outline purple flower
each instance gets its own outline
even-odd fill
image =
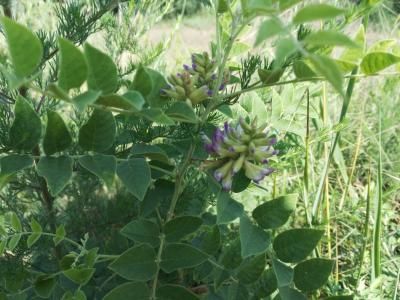
[[[210,89],[208,89],[207,94],[210,98],[213,94],[213,91]]]
[[[190,71],[190,67],[188,65],[184,64],[183,67],[186,71]]]
[[[197,66],[197,64],[193,63],[192,62],[192,66],[193,70],[196,70]]]
[[[229,132],[231,128],[228,123],[229,122],[224,122],[224,127],[225,133],[229,133]]]
[[[226,86],[225,85],[224,83],[220,85],[219,90],[220,91],[224,90]]]
[[[210,144],[205,144],[205,149],[207,153],[212,154],[216,152],[212,143],[208,143]]]
[[[232,186],[232,176],[228,176],[224,178],[221,183],[222,185],[222,187],[224,191],[228,191],[231,190]]]
[[[214,177],[218,182],[222,180],[223,174],[218,170],[217,169],[214,173]]]

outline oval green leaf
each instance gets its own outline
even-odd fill
[[[208,259],[208,255],[201,251],[196,248],[189,245],[180,243],[167,245],[163,252],[160,266],[165,273],[170,273],[179,269],[186,268],[194,267],[202,263]]]
[[[134,282],[128,282],[130,283],[125,283],[118,286],[112,290],[107,294],[104,296],[103,300],[125,300],[127,299],[127,295],[134,295],[134,298],[138,300],[148,300],[150,297],[150,291],[146,284],[142,283]]]
[[[115,156],[111,155],[96,154],[94,155],[89,155],[83,156],[79,158],[79,164],[86,169],[98,177],[109,187],[111,187],[114,181],[116,170],[117,161]]]
[[[240,223],[239,232],[241,244],[241,254],[243,258],[262,253],[266,251],[268,247],[271,243],[271,236],[270,232],[263,231],[263,229],[252,223],[250,219],[246,216],[242,216],[240,219]]]
[[[60,63],[59,67],[58,80],[58,86],[67,91],[72,88],[79,88],[83,83],[86,79],[88,75],[88,70],[87,63],[85,57],[81,51],[71,42],[63,38],[59,38]]]
[[[68,156],[62,156],[58,157],[42,157],[39,161],[37,165],[37,171],[38,175],[44,177],[46,181],[52,196],[55,196],[63,190],[68,183],[72,176],[73,166],[73,160]]]
[[[240,283],[245,284],[249,284],[253,283],[259,279],[265,269],[266,265],[266,261],[265,254],[262,254],[257,256],[245,259],[241,264],[237,272],[236,276]]]
[[[361,70],[363,73],[368,75],[376,73],[389,67],[395,64],[400,62],[400,57],[392,54],[391,53],[381,52],[371,52],[364,56],[361,63]]]
[[[133,194],[139,201],[143,201],[151,182],[151,173],[150,168],[148,164],[145,159],[139,158],[133,158],[122,162],[118,164],[117,169],[117,174],[129,192]]]
[[[152,246],[157,247],[160,242],[159,236],[160,234],[160,230],[159,226],[155,223],[148,220],[134,220],[126,225],[120,230],[121,234],[130,239],[136,242],[141,243],[147,243]]]
[[[106,54],[87,43],[84,46],[84,51],[88,64],[88,77],[87,81],[89,89],[100,91],[104,94],[109,94],[115,92],[118,86],[118,77],[117,68],[112,59]]]
[[[318,258],[313,258],[300,263],[294,268],[294,282],[297,288],[304,292],[308,292],[316,290],[324,285],[327,281],[331,273],[334,264],[333,260]]]
[[[72,138],[70,133],[66,125],[61,117],[57,112],[48,110],[47,113],[47,125],[43,142],[43,148],[46,155],[51,155],[55,153],[60,152],[68,148],[72,143]]]
[[[109,268],[116,273],[122,277],[129,280],[142,281],[147,281],[153,278],[157,271],[156,256],[154,249],[150,246],[146,244],[141,244],[143,245],[136,246],[127,250],[118,257],[114,262],[110,264]]]
[[[308,229],[292,229],[283,232],[276,236],[273,243],[273,247],[279,259],[285,262],[294,263],[304,260],[314,249],[324,234],[324,230]]]
[[[116,131],[116,123],[113,115],[111,112],[98,109],[95,109],[86,124],[82,126],[79,132],[79,143],[82,148],[88,151],[103,152],[109,149],[113,145],[115,137]]]
[[[6,17],[0,19],[4,29],[11,58],[14,70],[16,76],[21,78],[31,76],[39,65],[42,59],[43,53],[43,47],[39,38],[27,28]]]
[[[224,192],[220,192],[220,193],[217,200],[217,223],[220,224],[226,224],[232,222],[243,214],[243,205],[232,199],[229,193]]]
[[[29,151],[33,149],[39,142],[41,136],[42,128],[41,120],[30,104],[22,97],[18,97],[15,105],[14,112],[15,118],[11,126],[9,134],[10,140],[10,145],[16,150]]]
[[[270,229],[277,228],[285,224],[288,220],[291,214],[295,211],[297,202],[298,194],[288,194],[264,203],[254,209],[252,215],[258,224],[260,226],[265,229]]]
[[[180,216],[166,223],[164,228],[164,232],[166,236],[166,240],[169,242],[178,242],[186,236],[194,232],[201,226],[203,222],[201,218],[193,216]]]
[[[344,13],[345,11],[336,7],[330,5],[324,4],[310,4],[299,10],[293,19],[293,23],[298,24],[316,21],[319,20],[325,20],[334,18]]]

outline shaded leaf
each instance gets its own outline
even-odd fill
[[[72,176],[73,160],[68,156],[62,156],[58,157],[42,157],[39,161],[37,165],[37,174],[45,178],[51,194],[55,196],[63,190],[68,183]]]
[[[58,42],[59,46],[60,57],[59,66],[58,81],[58,85],[63,89],[68,90],[72,88],[79,88],[83,83],[86,79],[88,75],[88,68],[87,63],[85,57],[81,51],[71,42],[63,38],[59,38]]]
[[[87,43],[84,46],[84,50],[85,56],[87,60],[88,66],[88,75],[87,82],[89,89],[100,91],[104,94],[108,94],[112,93],[117,89],[118,85],[118,79],[117,68],[112,59],[106,54]]]
[[[109,265],[110,269],[122,277],[129,280],[142,281],[147,281],[153,278],[156,273],[157,269],[157,265],[155,261],[156,257],[156,253],[152,247],[146,244],[142,244],[127,250],[123,253],[114,261]]]
[[[74,268],[67,270],[63,271],[63,275],[75,283],[79,285],[86,285],[89,281],[93,275],[95,270],[94,268]]]
[[[128,294],[129,295],[134,295],[135,299],[140,300],[148,300],[150,296],[150,291],[147,285],[143,283],[135,282],[128,282],[130,283],[125,283],[120,285],[113,289],[108,293],[104,296],[103,300],[126,300]]]
[[[178,285],[168,284],[169,285],[164,285],[158,288],[157,291],[157,299],[164,300],[198,300],[199,298],[194,294],[187,289],[182,286]]]
[[[144,103],[144,99],[143,97],[139,92],[135,91],[130,91],[121,96],[116,94],[112,94],[101,96],[96,102],[96,104],[104,105],[105,106],[118,108],[131,111],[140,111],[142,108]]]
[[[139,158],[133,158],[122,162],[118,164],[117,169],[117,173],[119,177],[129,192],[133,194],[139,201],[143,200],[150,185],[151,179],[151,173],[150,168],[148,164],[145,159]]]
[[[279,287],[279,297],[281,297],[277,299],[284,300],[307,300],[306,296],[300,293],[299,291],[289,287],[290,286]]]
[[[72,102],[76,107],[81,112],[85,110],[87,106],[92,104],[96,102],[96,100],[100,97],[101,93],[102,92],[97,91],[93,91],[89,90],[77,96],[72,99]]]
[[[32,167],[33,163],[33,159],[30,155],[25,155],[11,154],[0,159],[0,168],[1,174],[12,174],[24,169]]]
[[[298,195],[296,194],[288,194],[264,203],[254,209],[252,215],[258,224],[260,226],[265,229],[277,228],[285,224],[288,220],[291,214],[295,211]]]
[[[305,259],[314,249],[324,234],[324,230],[308,229],[292,229],[283,232],[276,236],[273,243],[273,247],[279,259],[285,262],[289,262],[293,263],[298,262]]]
[[[249,284],[253,283],[259,279],[262,274],[264,270],[266,265],[266,261],[265,254],[262,254],[257,256],[245,259],[241,264],[239,268],[236,276],[240,283],[245,284]]]
[[[278,68],[280,69],[270,70],[262,69],[258,69],[258,74],[260,78],[261,81],[265,84],[271,84],[275,83],[279,81],[284,72],[284,69],[282,69]]]
[[[160,230],[159,226],[155,223],[148,220],[136,220],[131,222],[124,226],[121,230],[121,234],[130,239],[136,242],[141,243],[147,243],[153,247],[157,247],[160,242],[159,236],[160,234]]]
[[[179,122],[191,123],[196,124],[198,121],[198,119],[192,107],[191,107],[185,102],[174,102],[171,107],[168,108],[165,112],[167,116],[176,121]]]
[[[333,260],[318,258],[313,258],[300,263],[294,268],[294,282],[297,288],[303,291],[308,292],[316,290],[324,285],[327,281],[331,273],[334,264]]]
[[[113,115],[111,112],[98,109],[95,109],[87,123],[82,126],[79,132],[79,143],[82,148],[88,151],[103,152],[109,149],[113,145],[116,133],[116,123]]]
[[[15,118],[11,126],[9,134],[11,146],[15,149],[18,150],[30,151],[38,144],[41,136],[42,126],[40,118],[28,102],[22,97],[18,97],[15,105],[14,112]]]
[[[185,244],[179,243],[174,244],[170,244],[166,246],[163,252],[160,266],[165,273],[170,273],[176,270],[183,268],[187,268],[194,267],[202,263],[208,259],[208,255],[192,246]]]
[[[291,284],[293,280],[294,273],[293,269],[280,261],[273,258],[272,263],[273,268],[276,278],[279,289],[281,287],[287,286]]]
[[[9,212],[7,215],[7,216],[9,220],[10,225],[15,232],[22,232],[22,226],[21,222],[19,218],[16,214],[15,212]]]
[[[253,255],[256,255],[265,252],[271,243],[271,236],[270,232],[267,232],[251,222],[251,220],[246,216],[242,216],[240,219],[240,225],[239,230],[241,245],[241,254],[243,258]]]
[[[166,223],[164,227],[164,233],[168,242],[178,242],[186,236],[194,232],[201,226],[203,222],[201,218],[193,216],[181,216],[173,219]]]
[[[152,160],[155,160],[163,162],[167,164],[170,164],[169,158],[166,152],[161,148],[156,145],[139,144],[135,144],[132,148],[131,151],[131,155],[134,156],[142,156],[148,158]]]
[[[96,154],[94,155],[86,155],[79,158],[79,164],[92,173],[100,178],[109,187],[111,187],[114,181],[116,170],[117,161],[115,156],[109,155]]]
[[[33,233],[29,236],[27,240],[27,244],[28,248],[32,247],[39,239],[41,237],[42,229],[41,225],[34,219],[32,219],[30,224],[31,230]]]
[[[217,199],[217,223],[220,224],[226,224],[231,222],[240,217],[243,213],[243,205],[232,199],[228,192],[220,192]]]
[[[259,298],[264,298],[270,296],[278,287],[277,279],[273,270],[273,268],[269,268],[268,270],[265,270],[261,276],[259,283],[259,288],[257,292],[257,296],[261,297]]]
[[[56,246],[62,241],[63,241],[66,235],[66,233],[65,228],[63,224],[60,224],[56,229],[55,235],[56,235],[53,239],[54,243]]]
[[[200,247],[202,251],[210,255],[212,255],[216,253],[219,249],[221,245],[221,236],[219,228],[216,224],[210,228],[211,229],[205,231],[202,236],[202,239]]]
[[[46,155],[51,155],[55,153],[60,152],[68,148],[72,143],[72,138],[70,133],[62,118],[57,112],[48,110],[47,113],[47,125],[45,134],[43,142],[43,148]]]
[[[142,94],[144,98],[145,97],[151,93],[153,88],[153,82],[151,76],[148,71],[149,70],[141,65],[140,65],[136,72],[134,79],[132,83],[131,89],[136,90]]]
[[[44,298],[46,299],[50,297],[56,285],[56,281],[54,277],[42,276],[40,276],[35,280],[34,285],[34,289],[36,293],[40,298]]]
[[[242,168],[239,172],[233,175],[232,184],[232,192],[237,193],[239,193],[243,191],[250,185],[251,181],[245,174],[244,168],[243,170]],[[211,175],[211,179],[216,182],[214,177],[212,176]],[[219,187],[221,186],[219,185],[221,184],[217,183]]]
[[[316,76],[315,72],[311,69],[305,61],[301,60],[296,60],[293,64],[293,70],[297,78],[301,79],[305,78],[309,78],[314,77]]]
[[[173,125],[175,124],[174,120],[169,117],[160,109],[143,109],[140,114],[147,119],[156,123],[164,125]]]

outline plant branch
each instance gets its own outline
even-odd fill
[[[184,176],[190,164],[191,160],[195,147],[193,143],[192,143],[187,153],[187,154],[176,173],[175,181],[175,185],[174,192],[166,218],[165,223],[169,222],[173,218],[175,209],[179,198],[183,190],[184,186]],[[156,260],[157,266],[155,277],[152,284],[152,291],[150,299],[156,300],[156,291],[160,269],[160,264],[162,255],[164,248],[165,239],[165,235],[161,233],[160,238],[160,245],[158,251]]]

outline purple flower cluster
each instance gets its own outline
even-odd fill
[[[215,73],[216,65],[214,60],[210,59],[209,54],[205,52],[203,53],[193,54],[191,66],[184,64],[183,69],[180,73],[168,77],[169,86],[161,90],[161,94],[177,100],[184,101],[191,105],[195,105],[200,103],[210,97],[214,95],[213,89],[215,88],[215,81],[218,79]],[[225,90],[229,78],[229,74],[228,70],[224,76],[223,81],[218,88],[218,92]]]
[[[273,148],[277,141],[275,137],[269,136],[268,131],[265,131],[266,125],[258,127],[256,120],[248,124],[245,120],[241,119],[238,123],[234,124],[225,123],[223,129],[217,128],[210,140],[207,136],[203,135],[203,139],[205,143],[205,150],[217,160],[207,161],[204,167],[214,169],[214,176],[217,181],[220,182],[225,190],[231,190],[233,176],[243,168],[247,177],[257,183],[264,179],[264,177],[270,175],[274,170],[269,165],[269,159],[279,152]]]

